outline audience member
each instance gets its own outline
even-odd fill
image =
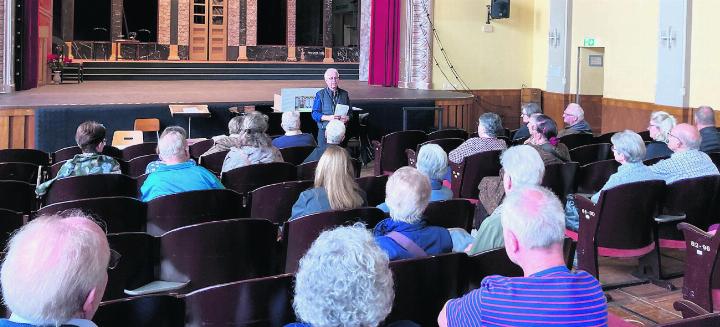
[[[326,135],[325,130],[330,121],[337,120],[345,124],[351,119],[352,109],[348,92],[338,86],[340,78],[338,70],[334,68],[328,68],[324,74],[324,79],[327,86],[316,93],[313,104],[312,115],[313,120],[317,122],[318,130],[318,138],[317,143],[319,147],[323,147],[326,142],[325,137]],[[347,116],[335,115],[335,111],[338,104],[346,105],[350,107]]]
[[[528,127],[529,120],[532,115],[537,113],[541,113],[541,109],[539,105],[535,103],[525,103],[521,105],[521,114],[522,124],[518,129],[513,136],[512,140],[514,141],[519,140],[531,137],[529,132]]]
[[[386,185],[386,203],[389,209],[390,217],[378,223],[374,229],[374,234],[380,247],[387,252],[391,260],[413,258],[449,252],[452,250],[452,241],[447,229],[435,226],[430,226],[422,219],[422,215],[429,201],[430,193],[430,184],[427,177],[412,167],[401,167],[390,176]]]
[[[176,131],[170,131],[161,137],[158,143],[159,158],[163,161],[164,165],[158,167],[156,171],[150,174],[144,182],[140,190],[142,201],[147,202],[160,196],[174,194],[189,191],[213,189],[222,189],[224,188],[216,176],[203,167],[199,166],[192,160],[190,160],[189,151],[186,138],[180,133]]]
[[[562,163],[570,161],[569,149],[564,144],[560,143],[557,134],[557,126],[551,118],[543,114],[535,114],[530,119],[528,126],[530,137],[525,143],[535,148],[539,153],[545,165],[558,163]]]
[[[506,277],[495,275],[484,278],[479,289],[474,290],[460,298],[449,300],[438,317],[438,326],[524,325],[603,326],[607,324],[607,305],[601,285],[591,274],[580,270],[573,272],[567,269],[563,258],[564,216],[561,203],[553,193],[541,187],[527,187],[521,190],[509,193],[502,206],[501,218],[506,252],[509,258],[523,269],[524,277]]]
[[[145,174],[149,174],[157,170],[160,166],[164,166],[166,164],[161,160],[157,160],[150,162],[146,167]],[[169,126],[164,129],[164,130],[160,137],[161,137],[172,131],[178,132],[179,133],[185,138],[187,138],[187,133],[184,128],[183,128],[179,126]],[[157,153],[157,148],[156,151]]]
[[[646,155],[644,140],[638,134],[629,130],[616,133],[611,138],[613,156],[616,161],[621,164],[616,173],[612,174],[602,188],[590,198],[594,204],[599,200],[600,192],[624,184],[649,180],[660,179],[649,168],[643,164],[643,159]],[[566,204],[566,227],[572,230],[577,231],[579,227],[579,215],[572,196],[568,196],[568,200]]]
[[[222,168],[223,173],[233,169],[253,164],[277,162],[283,162],[282,156],[278,149],[271,145],[271,139],[266,133],[268,126],[268,117],[260,112],[252,111],[244,116],[238,138],[237,146],[231,148],[225,158]]]
[[[467,140],[448,154],[449,160],[455,163],[460,163],[468,156],[483,152],[497,150],[503,150],[507,148],[507,144],[502,140],[497,138],[497,134],[498,130],[502,129],[500,117],[494,113],[484,113],[479,117],[478,124],[478,137],[474,137]]]
[[[517,191],[528,187],[540,185],[544,175],[545,167],[541,158],[537,151],[528,145],[520,145],[509,148],[501,156],[503,194],[501,199],[511,192]],[[504,246],[501,219],[502,206],[495,209],[488,217],[484,219],[478,229],[472,231],[470,235],[464,229],[449,229],[453,242],[453,251],[460,252],[465,250],[469,255]]]
[[[333,120],[328,122],[326,126],[323,130],[326,137],[324,138],[325,142],[317,144],[317,146],[303,162],[306,163],[319,160],[328,147],[328,145],[335,145],[339,146],[344,139],[346,130],[346,126],[341,121],[337,120]]]
[[[281,123],[281,127],[285,130],[285,134],[271,141],[274,147],[281,148],[300,146],[315,146],[316,144],[315,140],[312,134],[302,133],[301,129],[300,114],[298,111],[287,111],[282,114]]]
[[[56,176],[49,180],[37,186],[35,192],[38,197],[43,196],[55,180],[73,176],[80,176],[98,174],[120,174],[120,164],[112,157],[101,154],[106,144],[106,130],[103,125],[93,121],[86,121],[79,125],[76,131],[75,139],[77,144],[81,149],[83,153],[75,155],[72,159],[68,160],[64,163]]]
[[[694,115],[695,125],[701,136],[701,142],[699,150],[707,153],[716,152],[720,152],[720,136],[715,126],[715,114],[713,109],[708,106],[701,106],[695,110]]]
[[[16,232],[9,242],[0,273],[2,288],[3,302],[12,313],[9,319],[0,319],[0,326],[97,326],[91,321],[100,303],[108,280],[107,269],[113,269],[117,263],[118,255],[112,255],[105,234],[98,224],[79,212],[68,212],[63,215],[43,216],[32,220]]]
[[[583,133],[592,133],[590,126],[584,119],[584,111],[580,105],[575,103],[570,103],[566,108],[563,113],[563,120],[567,127],[558,133],[558,137],[562,137],[567,135]]]
[[[669,158],[661,161],[651,166],[650,170],[656,174],[659,178],[664,180],[668,184],[683,179],[719,174],[718,169],[707,154],[698,150],[700,145],[700,135],[698,131],[694,126],[683,123],[674,127],[668,135],[668,147],[674,152]]]
[[[431,189],[429,202],[448,200],[453,198],[453,194],[451,190],[443,185],[442,183],[448,169],[448,157],[444,150],[438,144],[426,144],[420,148],[417,156],[416,169],[429,178]],[[377,207],[387,213],[389,210],[386,203],[380,203]]]
[[[366,205],[366,193],[359,187],[354,178],[355,174],[351,159],[345,149],[335,145],[326,145],[326,149],[319,161],[315,171],[314,188],[302,192],[292,208],[291,220],[307,215],[319,212],[331,210],[339,210],[357,208]]]
[[[229,135],[222,135],[216,136],[212,138],[214,142],[213,146],[201,155],[201,157],[207,155],[224,151],[228,151],[235,146],[237,148],[242,147],[243,144],[241,140],[240,134],[244,117],[244,115],[238,115],[229,120],[228,129]]]
[[[646,148],[646,154],[644,160],[647,160],[656,158],[669,157],[673,152],[668,147],[668,135],[672,129],[676,126],[676,119],[671,115],[663,111],[657,111],[652,113],[648,127],[649,135],[654,141],[648,144]]]

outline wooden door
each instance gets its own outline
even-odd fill
[[[190,60],[199,60],[204,61],[208,60],[208,9],[207,0],[192,0],[193,6],[191,10],[190,25],[190,55],[189,53]]]
[[[222,61],[226,60],[227,34],[226,0],[193,0],[193,7],[191,17],[191,29],[190,60],[209,60]]]
[[[209,60],[222,61],[226,61],[227,30],[226,7],[226,0],[208,0],[212,2],[212,4],[210,13],[209,47],[210,51]]]

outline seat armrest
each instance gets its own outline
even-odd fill
[[[166,292],[181,289],[188,285],[190,281],[184,282],[175,282],[165,281],[159,280],[161,281],[154,281],[133,290],[124,290],[124,293],[133,296],[164,292]]]
[[[588,198],[581,194],[574,194],[575,204],[581,219],[586,215],[590,215],[594,216],[597,214],[595,204]]]
[[[704,309],[696,304],[690,301],[684,299],[674,302],[673,307],[676,310],[681,312],[684,319],[690,318],[710,313]]]
[[[672,215],[662,214],[657,216],[653,219],[657,222],[660,223],[674,222],[683,220],[687,219],[685,214],[677,215]]]
[[[415,167],[417,158],[417,155],[413,149],[406,149],[405,152],[408,161],[408,165],[411,166]]]
[[[381,146],[381,142],[376,140],[372,140],[371,143],[372,147],[376,150],[379,150]]]

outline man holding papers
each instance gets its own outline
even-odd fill
[[[349,121],[351,112],[350,101],[348,92],[338,87],[339,77],[338,70],[331,68],[325,72],[324,77],[327,87],[317,92],[313,103],[312,118],[318,123],[318,146],[324,146],[326,142],[325,129],[329,121],[336,119],[346,123]]]

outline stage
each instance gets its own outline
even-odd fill
[[[227,123],[233,115],[227,109],[234,106],[251,106],[270,115],[270,135],[283,132],[279,127],[279,114],[272,113],[273,96],[283,88],[324,87],[324,81],[217,81],[199,80],[194,81],[90,81],[78,84],[49,85],[0,97],[0,116],[10,117],[5,128],[0,120],[0,143],[6,143],[8,147],[30,147],[51,152],[74,144],[75,129],[82,121],[95,120],[104,124],[108,130],[108,142],[115,130],[132,130],[134,119],[148,117],[159,118],[163,127],[171,125],[187,126],[187,118],[170,116],[168,104],[207,104],[212,114],[210,118],[194,119],[192,123],[192,137],[207,137],[227,133]],[[445,126],[472,128],[466,118],[467,110],[472,104],[473,96],[465,93],[439,90],[415,90],[374,86],[369,86],[366,82],[343,80],[339,86],[349,92],[352,105],[363,109],[370,114],[368,130],[371,138],[376,139],[390,132],[402,129],[402,107],[431,107],[440,106],[445,108]],[[303,131],[315,132],[316,128],[307,114],[303,114]],[[22,132],[13,124],[22,124]],[[154,141],[154,136],[148,133],[149,141]],[[23,119],[16,119],[15,113],[22,115]],[[17,139],[24,136],[24,140]]]

